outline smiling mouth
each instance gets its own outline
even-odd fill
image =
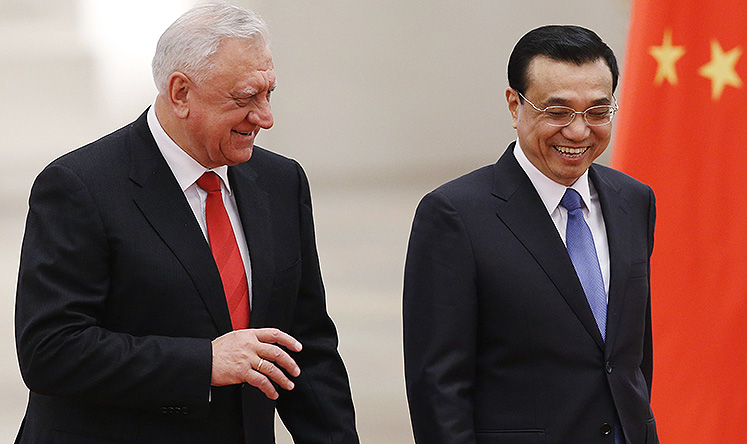
[[[254,131],[248,132],[243,132],[235,130],[231,130],[234,132],[238,134],[246,137],[255,135],[254,134]]]
[[[557,145],[553,145],[553,148],[561,154],[566,156],[573,157],[579,157],[583,155],[589,148],[589,146],[578,148],[563,146]]]

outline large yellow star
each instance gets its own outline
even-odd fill
[[[657,60],[658,65],[654,81],[655,85],[660,86],[666,79],[671,85],[676,85],[678,81],[675,65],[678,60],[685,54],[685,49],[681,46],[672,46],[672,31],[668,29],[664,34],[661,46],[650,46],[648,53]]]
[[[720,99],[724,89],[727,85],[739,88],[742,86],[742,81],[735,69],[735,66],[742,53],[742,49],[738,46],[725,53],[717,40],[711,40],[711,60],[708,64],[701,66],[698,72],[701,76],[711,79],[712,83],[712,98],[715,102]]]

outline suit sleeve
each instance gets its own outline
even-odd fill
[[[405,267],[403,305],[405,369],[407,393],[415,441],[419,444],[475,444],[473,413],[473,397],[476,362],[476,332],[477,306],[476,269],[470,238],[462,218],[446,196],[437,191],[424,197],[417,209],[412,228]]]
[[[206,339],[174,338],[151,336],[139,337],[108,330],[101,325],[110,284],[110,252],[105,228],[95,202],[86,186],[71,168],[53,164],[40,174],[32,189],[20,263],[16,305],[16,340],[21,373],[28,387],[36,393],[68,398],[89,403],[155,409],[168,405],[189,407],[188,411],[195,412],[206,409],[210,378],[211,354],[210,341]]]
[[[310,192],[307,178],[300,165],[296,164],[299,180],[299,210],[301,237],[301,279],[290,334],[303,343],[303,350],[294,357],[301,369],[301,374],[295,381],[296,387],[288,392],[283,392],[277,402],[277,410],[284,424],[297,442],[354,444],[359,442],[356,430],[354,411],[347,373],[337,349],[338,339],[335,326],[327,313],[324,290],[316,246]]]
[[[646,315],[645,325],[643,358],[641,366],[641,370],[647,383],[649,399],[651,395],[653,372],[653,348],[652,331],[651,308],[651,289],[650,279],[651,273],[650,258],[653,251],[654,239],[654,232],[656,215],[655,198],[653,191],[649,189],[649,206],[648,229],[648,246],[649,262],[648,267],[649,291]]]

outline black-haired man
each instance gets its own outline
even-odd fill
[[[614,53],[593,31],[574,26],[545,26],[529,32],[517,43],[509,61],[509,87],[505,93],[517,137],[495,165],[486,166],[442,186],[422,198],[413,223],[405,271],[404,318],[406,380],[414,434],[418,443],[650,444],[658,442],[650,399],[652,364],[649,278],[655,215],[654,195],[650,188],[621,173],[592,163],[610,143],[611,121],[617,108],[614,95],[618,74]]]

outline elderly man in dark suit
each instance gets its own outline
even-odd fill
[[[648,444],[659,442],[649,401],[652,376],[649,267],[653,244],[655,210],[653,190],[620,172],[592,163],[608,146],[616,103],[613,95],[619,73],[613,52],[594,32],[575,26],[545,26],[527,33],[516,45],[509,60],[507,102],[518,137],[495,164],[477,170],[440,187],[422,199],[414,219],[406,263],[404,289],[404,326],[406,381],[414,434],[417,444],[576,444],[611,443]]]
[[[303,169],[294,161],[254,146],[256,133],[273,125],[269,99],[276,84],[266,25],[258,16],[240,8],[216,3],[193,8],[162,34],[153,62],[154,78],[159,91],[155,104],[131,124],[50,164],[38,177],[32,189],[18,282],[16,324],[20,368],[31,394],[17,443],[242,443],[265,444],[274,442],[274,418],[276,410],[297,443],[358,443],[347,373],[338,353],[336,330],[327,313],[315,242],[309,188]]]

